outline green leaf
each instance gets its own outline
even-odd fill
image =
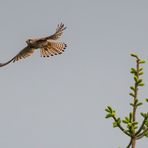
[[[138,122],[134,121],[136,122],[133,122],[133,125],[138,125]]]
[[[146,119],[145,124],[148,128],[148,120],[147,121]]]
[[[134,91],[135,91],[135,88],[132,86],[130,86],[130,89]]]
[[[138,127],[139,126],[134,126],[134,129],[137,129]]]
[[[121,119],[119,117],[117,120],[118,125],[119,124],[121,123]]]
[[[142,112],[140,113],[142,117],[143,116],[145,119],[147,116],[147,114]]]
[[[134,97],[136,96],[132,93],[129,93],[130,96]]]
[[[132,127],[132,123],[129,122],[127,125],[128,128],[131,128]]]
[[[134,103],[137,104],[138,103],[138,99],[135,99]]]
[[[113,126],[114,128],[118,126],[118,123],[117,122],[113,122]]]
[[[137,74],[137,70],[133,68],[132,67],[130,73],[135,74]]]
[[[143,126],[142,129],[145,130],[146,128],[146,126]]]
[[[113,111],[111,106],[107,106],[107,108],[111,113]]]
[[[129,104],[133,107],[135,105],[132,103]]]
[[[144,83],[141,83],[137,85],[143,87],[144,85]]]
[[[139,70],[139,72],[143,70],[142,66]]]
[[[138,82],[138,78],[135,74],[134,79],[136,83]]]
[[[143,75],[145,73],[143,72],[139,72],[139,75]]]
[[[144,80],[140,79],[137,81],[138,84],[142,82]]]
[[[129,122],[126,120],[122,120],[123,123],[127,124]]]
[[[147,62],[144,60],[140,60],[139,64],[143,64]]]
[[[107,107],[105,110],[105,111],[109,113],[110,113],[110,109],[109,111]]]
[[[144,135],[144,136],[148,138],[148,131],[146,131]]]
[[[127,117],[125,117],[124,120],[121,121],[126,124],[130,122],[130,119]]]
[[[113,117],[114,115],[115,117],[116,113],[113,109],[112,114]]]
[[[148,104],[148,98],[145,99]]]
[[[130,121],[128,117],[125,117],[125,121],[126,120],[129,122]]]
[[[137,107],[142,105],[144,103],[140,102],[136,104]]]
[[[138,58],[138,55],[133,53],[132,52],[131,56],[134,57]]]
[[[113,116],[111,114],[107,114],[105,118],[111,118]]]

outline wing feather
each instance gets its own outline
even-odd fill
[[[17,55],[8,61],[4,63],[0,63],[0,67],[6,66],[7,65],[13,61],[14,62],[27,57],[31,55],[34,51],[34,49],[27,46],[28,47],[26,47],[20,51]]]
[[[48,40],[46,39],[56,40],[60,38],[63,33],[63,32],[66,28],[63,23],[59,24],[58,25],[56,31],[54,34],[43,39]]]
[[[33,54],[33,53],[35,49],[28,46],[26,47],[19,52],[13,59],[13,63],[14,62],[27,57]]]

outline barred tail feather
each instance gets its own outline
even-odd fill
[[[40,49],[40,50],[41,57],[47,57],[55,55],[60,54],[65,51],[63,50],[66,49],[67,45],[64,43],[49,42],[47,46],[43,48]]]

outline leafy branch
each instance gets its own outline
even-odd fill
[[[136,140],[138,140],[144,137],[148,137],[148,112],[144,113],[145,112],[140,113],[143,118],[143,120],[140,126],[139,127],[139,123],[136,119],[137,115],[137,108],[143,105],[143,103],[139,101],[138,94],[139,88],[144,86],[143,79],[140,77],[144,74],[142,64],[146,63],[145,62],[145,61],[141,59],[135,54],[132,54],[130,55],[136,59],[136,67],[131,69],[130,73],[133,75],[134,83],[134,85],[129,87],[131,91],[129,94],[132,99],[132,101],[130,104],[131,108],[132,106],[132,110],[127,116],[122,119],[120,117],[116,117],[116,112],[111,106],[107,106],[105,110],[107,112],[106,117],[107,118],[111,118],[114,120],[113,123],[112,122],[114,128],[117,127],[125,134],[129,137],[130,137],[130,141],[127,147],[128,148],[135,148],[136,146]],[[122,124],[126,124],[126,128],[124,128]],[[148,104],[148,98],[147,98],[145,100]]]

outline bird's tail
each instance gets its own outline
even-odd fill
[[[47,46],[48,47],[41,48],[40,52],[41,56],[42,57],[46,57],[53,56],[58,54],[62,54],[62,51],[63,53],[67,46],[65,43],[49,42]]]
[[[3,63],[0,63],[0,67],[2,67],[10,63],[15,59],[13,58],[7,62]]]

